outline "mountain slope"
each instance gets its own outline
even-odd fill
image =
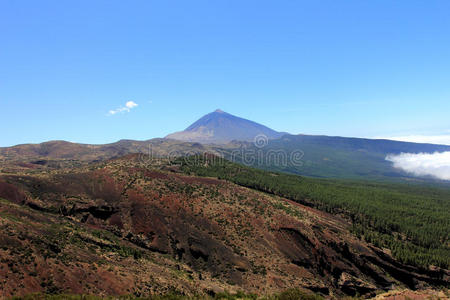
[[[138,154],[75,168],[49,171],[45,169],[0,175],[0,206],[0,252],[2,256],[0,274],[9,280],[0,283],[4,297],[41,291],[109,295],[147,295],[154,292],[175,291],[186,294],[211,294],[226,290],[233,292],[240,290],[262,294],[280,291],[294,286],[328,295],[372,295],[376,292],[397,287],[420,287],[448,282],[448,272],[444,270],[423,270],[397,262],[386,252],[359,240],[350,232],[351,224],[346,220],[283,198],[236,185],[226,180],[185,175],[174,165],[169,166],[160,161],[144,165]]]
[[[448,243],[450,228],[450,187],[446,185],[384,183],[360,181],[320,179],[304,177],[282,173],[275,173],[254,169],[212,157],[198,157],[178,158],[182,169],[185,173],[219,178],[229,180],[239,185],[287,198],[293,201],[347,218],[352,221],[354,233],[379,246],[391,249],[393,254],[398,260],[426,268],[431,265],[447,268],[450,266],[450,248]]]
[[[275,131],[265,126],[227,113],[220,110],[217,110],[204,116],[183,131],[174,133],[165,137],[168,139],[172,139],[184,141],[204,143],[226,143],[233,140],[244,141],[252,141],[259,135],[263,135],[270,139],[281,137],[284,134]]]
[[[308,176],[331,178],[368,179],[387,180],[414,180],[418,179],[399,169],[394,168],[391,162],[386,160],[386,156],[390,154],[411,153],[429,153],[450,151],[450,146],[444,145],[425,144],[383,140],[326,136],[300,135],[285,135],[279,139],[269,140],[265,147],[257,147],[251,143],[242,143],[239,148],[243,151],[233,151],[239,154],[232,157],[234,161],[264,169],[293,173]],[[252,151],[265,159],[258,160],[245,159],[244,154]],[[299,161],[291,161],[291,153],[301,153]],[[229,158],[233,152],[231,150],[222,152]],[[272,154],[278,153],[277,158]],[[424,177],[419,180],[429,179]]]
[[[183,131],[169,135],[164,139],[153,139],[145,141],[122,140],[115,143],[100,145],[90,145],[56,141],[34,144],[19,145],[0,149],[0,161],[24,164],[31,168],[36,165],[46,165],[71,164],[70,159],[75,164],[97,161],[101,161],[131,153],[143,153],[158,157],[172,158],[202,152],[210,152],[223,155],[228,159],[263,169],[287,172],[308,176],[332,178],[391,180],[435,180],[429,177],[417,178],[399,169],[395,169],[390,161],[385,160],[388,154],[411,153],[429,153],[450,151],[450,146],[357,138],[304,135],[291,135],[277,132],[257,123],[240,118],[218,110],[203,117]],[[290,155],[295,152],[301,153],[301,161],[293,165]]]

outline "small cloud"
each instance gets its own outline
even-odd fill
[[[111,110],[107,113],[110,115],[114,115],[118,113],[130,112],[131,110],[132,109],[138,106],[138,104],[133,101],[130,101],[126,102],[125,106],[120,107],[114,110]]]
[[[128,101],[125,106],[129,109],[131,109],[139,105],[133,101]]]
[[[437,152],[432,154],[430,153],[420,153],[416,154],[412,153],[402,153],[398,155],[388,155],[386,158],[387,161],[393,162],[393,166],[403,170],[416,176],[432,176],[439,179],[446,180],[450,180],[450,152]]]

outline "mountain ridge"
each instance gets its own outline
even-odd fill
[[[11,147],[0,148],[0,161],[25,164],[43,163],[59,164],[61,160],[72,160],[82,162],[100,161],[133,153],[151,154],[155,157],[171,157],[186,156],[198,153],[214,153],[244,164],[249,164],[244,158],[244,152],[250,150],[245,154],[257,153],[262,154],[265,159],[262,165],[258,159],[253,166],[262,169],[284,172],[313,177],[388,180],[417,180],[433,181],[437,180],[428,176],[417,177],[393,166],[392,162],[385,159],[389,155],[397,155],[403,153],[430,153],[450,151],[450,146],[389,140],[334,136],[301,134],[295,135],[275,131],[258,123],[234,116],[219,109],[202,117],[183,131],[169,135],[165,138],[157,138],[140,141],[124,139],[108,144],[84,144],[61,141],[51,141],[38,144],[23,144]],[[290,153],[298,152],[303,153],[300,165],[279,164],[268,161],[276,153],[283,155],[287,159]]]

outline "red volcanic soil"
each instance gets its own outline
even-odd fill
[[[0,266],[0,296],[6,297],[37,292],[112,295],[134,294],[142,296],[174,290],[188,295],[242,290],[262,294],[277,292],[292,287],[298,287],[328,296],[361,295],[370,296],[393,287],[411,288],[424,287],[435,282],[448,283],[448,272],[442,271],[424,273],[410,266],[403,266],[381,250],[356,239],[349,231],[350,225],[346,220],[284,199],[238,186],[222,180],[189,176],[166,170],[162,164],[143,168],[137,159],[116,159],[108,162],[79,167],[18,173],[0,176]]]
[[[0,180],[0,198],[2,198],[6,199],[15,203],[24,203],[26,199],[26,195],[15,186],[13,185]]]

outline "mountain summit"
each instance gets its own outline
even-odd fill
[[[201,118],[183,131],[177,132],[167,136],[165,138],[191,142],[208,143],[226,143],[233,140],[246,141],[253,141],[257,135],[264,135],[269,139],[280,138],[283,134],[258,123],[235,116],[225,112],[220,109],[218,109]]]

